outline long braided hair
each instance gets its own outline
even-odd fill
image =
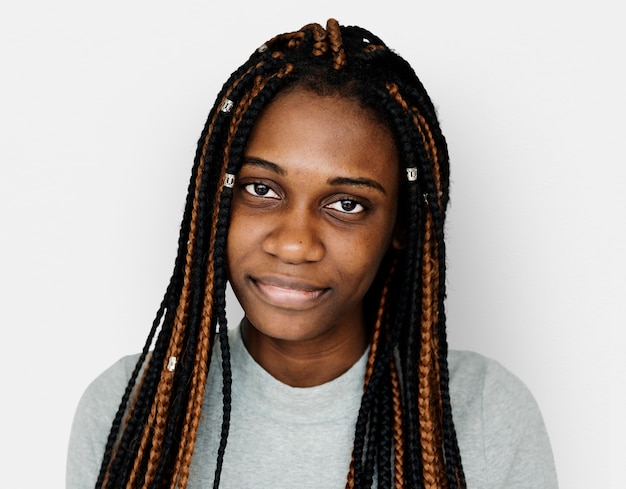
[[[210,363],[221,360],[223,375],[223,418],[214,483],[217,489],[229,431],[231,375],[226,315],[226,243],[232,194],[230,179],[237,174],[251,130],[261,111],[277,93],[300,86],[319,93],[349,97],[378,116],[392,130],[407,176],[401,186],[399,218],[405,231],[403,249],[388,251],[366,300],[371,340],[351,462],[347,469],[346,488],[420,488],[465,488],[465,482],[450,406],[444,309],[445,279],[444,219],[448,198],[449,169],[447,148],[430,98],[409,64],[369,31],[353,26],[341,26],[332,18],[325,27],[312,23],[295,32],[278,35],[261,46],[223,85],[199,140],[182,223],[173,274],[145,345],[124,394],[109,435],[96,488],[186,488]]]

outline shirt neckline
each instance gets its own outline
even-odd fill
[[[239,326],[229,332],[233,378],[233,394],[242,393],[241,402],[246,403],[248,409],[264,410],[267,416],[293,419],[309,423],[319,422],[332,417],[354,416],[354,405],[359,406],[363,391],[363,386],[368,348],[352,367],[338,377],[321,385],[310,387],[292,387],[278,380],[257,363],[246,349]]]

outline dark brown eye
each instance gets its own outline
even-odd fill
[[[268,186],[263,184],[254,184],[254,190],[257,195],[266,195],[269,191],[270,190]]]
[[[271,198],[276,199],[280,197],[274,192],[270,186],[259,182],[255,182],[257,183],[252,183],[244,185],[244,189],[253,196]]]
[[[355,209],[358,204],[356,202],[348,200],[343,200],[345,201],[341,201],[341,206],[343,210],[347,212],[351,212]]]
[[[342,199],[327,205],[328,208],[339,211],[344,213],[355,214],[360,213],[366,209],[358,202],[354,200],[348,199]]]

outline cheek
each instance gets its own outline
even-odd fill
[[[246,242],[246,233],[242,231],[245,227],[239,218],[237,212],[232,212],[231,215],[227,237],[226,250],[226,258],[229,274],[231,276],[231,266],[235,265],[240,261],[241,257],[245,252]]]
[[[384,256],[391,244],[391,232],[382,232],[377,237],[375,233],[370,233],[357,240],[337,240],[344,243],[339,260],[343,263],[344,270],[350,270],[350,275],[355,279],[359,280],[358,288],[368,289],[377,272]]]

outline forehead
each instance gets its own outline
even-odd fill
[[[397,179],[399,159],[393,135],[385,123],[377,119],[372,111],[364,108],[355,100],[337,95],[320,95],[305,89],[296,89],[277,96],[264,110],[255,124],[246,148],[246,156],[263,158],[286,168],[318,170],[338,175],[358,175],[384,180],[390,175],[392,179]]]

